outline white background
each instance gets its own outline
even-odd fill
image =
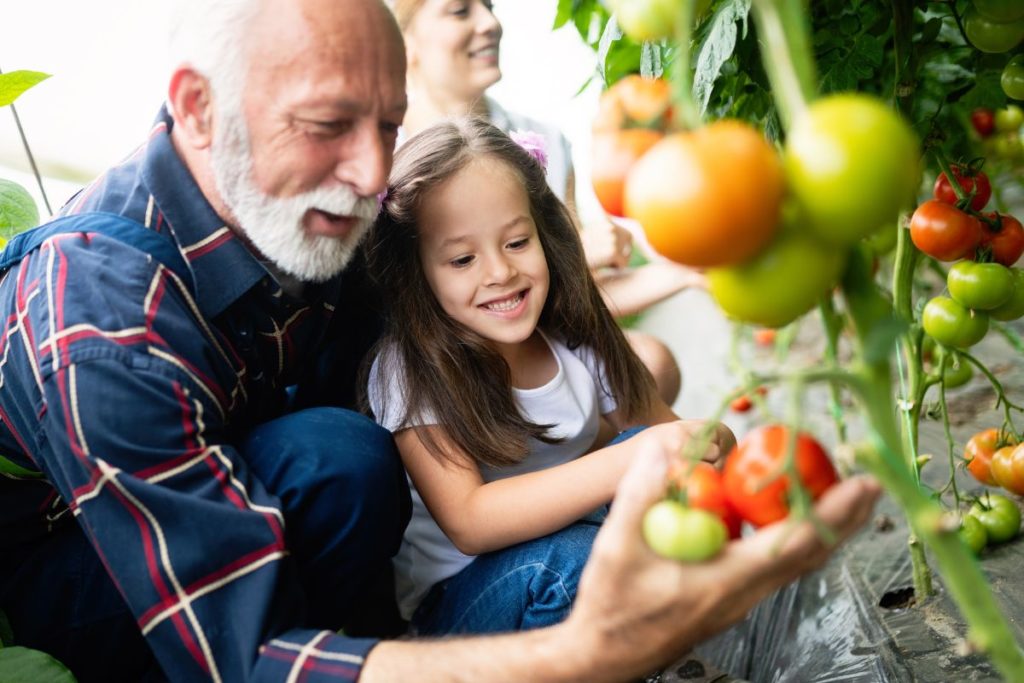
[[[42,71],[53,75],[18,99],[16,106],[36,159],[47,177],[46,188],[55,209],[81,184],[131,151],[145,136],[164,97],[167,79],[164,20],[168,0],[1,0],[0,5],[0,68],[5,72],[21,69]],[[499,0],[494,9],[505,29],[500,55],[504,79],[488,92],[508,108],[560,126],[573,144],[582,212],[590,213],[597,204],[587,192],[589,127],[598,92],[596,83],[580,96],[574,95],[594,70],[597,60],[570,25],[552,32],[556,0]],[[0,108],[0,176],[20,182],[38,198],[41,215],[46,216],[9,108]]]

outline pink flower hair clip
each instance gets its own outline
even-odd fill
[[[545,171],[547,170],[547,164],[546,139],[540,134],[533,131],[524,131],[514,130],[509,133],[509,137],[516,143],[524,149],[536,160]]]

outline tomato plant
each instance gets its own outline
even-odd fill
[[[992,456],[990,468],[993,477],[999,486],[1017,495],[1024,495],[1024,444],[1010,444],[998,449]]]
[[[985,528],[990,542],[995,543],[1001,543],[1010,540],[1016,536],[1020,530],[1021,518],[1020,510],[1013,501],[1004,496],[996,494],[985,494],[974,503],[969,510],[969,514],[977,518]]]
[[[971,199],[969,205],[972,210],[979,211],[986,205],[991,197],[992,190],[989,178],[982,170],[968,170],[953,165],[952,170],[956,182]],[[953,205],[957,204],[958,199],[950,181],[944,171],[937,177],[933,190],[934,198],[945,203]]]
[[[982,225],[979,219],[947,203],[934,199],[922,203],[913,213],[910,224],[911,239],[918,249],[934,258],[944,261],[952,261],[963,258],[973,251],[983,238]]]
[[[961,517],[961,526],[958,532],[959,536],[975,555],[978,555],[988,543],[988,534],[983,524],[974,516],[969,514]]]
[[[949,270],[947,276],[947,285],[950,295],[956,302],[969,309],[986,310],[995,309],[1008,301],[1015,289],[1014,277],[1009,269],[998,263],[978,263],[967,260],[956,262]]]
[[[675,500],[662,500],[652,506],[644,515],[642,523],[642,535],[653,551],[664,557],[687,562],[699,562],[710,558],[719,552],[726,541],[727,531],[723,522],[715,515],[707,511],[687,507]]]
[[[991,460],[999,442],[1000,432],[995,428],[989,428],[973,435],[966,444],[963,456],[967,464],[967,469],[974,478],[985,485],[993,486],[997,484],[991,472]]]
[[[899,210],[913,198],[920,176],[920,154],[916,137],[908,125],[893,111],[873,98],[858,94],[828,96],[815,101],[793,124],[785,143],[784,159],[790,190],[806,213],[810,228],[823,238],[838,245],[849,245],[869,235],[883,225],[894,222]]]
[[[1024,60],[1019,56],[1014,58],[1007,64],[1002,73],[1000,79],[1000,83],[1003,90],[1007,97],[1017,100],[1024,100]]]
[[[625,214],[640,222],[651,245],[663,256],[689,266],[706,267],[738,264],[754,256],[772,239],[777,228],[783,191],[782,167],[774,149],[757,130],[741,122],[724,120],[713,123],[692,133],[671,134],[653,146],[633,167],[627,177],[625,188]]]
[[[789,445],[790,429],[781,425],[769,425],[757,428],[748,433],[727,456],[723,472],[726,497],[743,519],[756,526],[762,526],[782,519],[788,515],[790,479],[782,470]],[[795,439],[794,462],[796,471],[804,487],[814,501],[839,480],[838,476],[824,448],[812,437],[805,433],[797,433]]]
[[[980,51],[990,53],[1006,53],[1024,40],[1024,20],[1017,20],[1006,22],[994,21],[977,11],[972,7],[963,15],[963,23],[964,31],[969,41]]]
[[[989,319],[985,313],[967,309],[949,297],[939,296],[928,301],[922,313],[922,325],[926,333],[945,346],[951,348],[966,349],[980,341],[988,331]]]
[[[1024,226],[1014,217],[1007,214],[990,213],[985,216],[997,224],[998,232],[984,222],[980,245],[990,249],[992,260],[1005,266],[1013,266],[1024,253]]]

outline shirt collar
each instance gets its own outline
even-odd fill
[[[215,211],[201,191],[175,150],[171,140],[173,121],[165,105],[158,116],[157,124],[165,123],[163,131],[156,133],[148,143],[141,173],[157,207],[168,224],[193,272],[195,280],[197,303],[205,318],[213,319],[269,273]]]

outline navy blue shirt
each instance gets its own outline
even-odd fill
[[[322,385],[304,388],[299,395],[311,403],[329,387],[339,403],[354,386],[353,370],[372,333],[371,316],[350,272],[323,284],[307,287],[301,300],[289,296],[209,205],[171,145],[171,118],[163,111],[146,144],[77,195],[61,210],[62,215],[109,213],[127,217],[174,240],[192,272],[194,288],[147,254],[102,234],[74,232],[53,237],[6,274],[0,284],[0,308],[6,317],[0,342],[0,454],[9,461],[0,480],[0,549],[35,543],[64,524],[78,522],[106,564],[167,676],[173,680],[283,680],[299,669],[305,681],[355,679],[373,641],[342,638],[330,632],[298,628],[305,599],[286,549],[280,503],[252,476],[233,445],[242,431],[284,412],[285,387],[314,379]],[[335,375],[323,374],[332,361]]]

